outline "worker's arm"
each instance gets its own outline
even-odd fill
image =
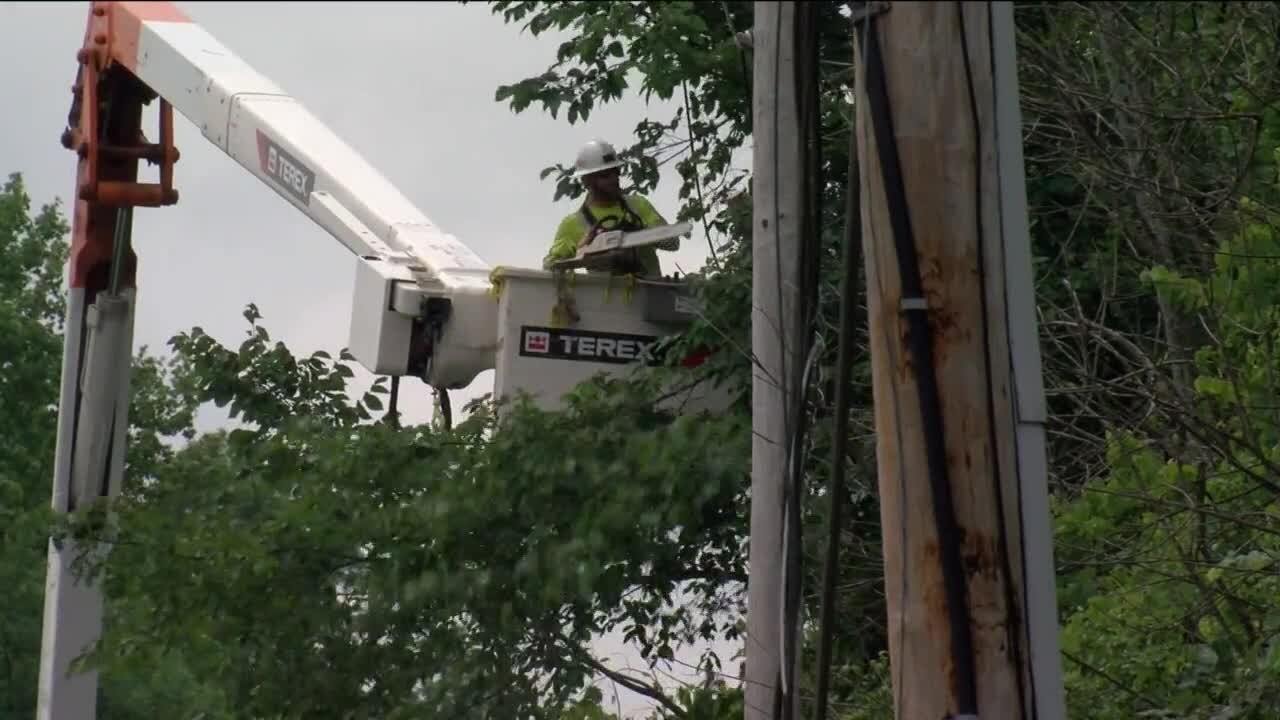
[[[644,223],[646,227],[655,227],[669,224],[647,198],[641,195],[635,195],[628,199],[628,203]],[[679,238],[672,238],[656,245],[660,250],[675,251],[679,249]]]
[[[569,215],[563,219],[558,227],[550,249],[543,260],[543,268],[548,270],[553,262],[571,259],[577,255],[579,244],[585,232],[583,225],[575,215]]]

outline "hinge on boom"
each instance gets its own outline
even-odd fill
[[[452,307],[447,298],[429,297],[423,303],[421,316],[413,320],[408,372],[430,384],[434,358],[438,348],[444,325],[450,315]]]
[[[428,297],[423,301],[421,315],[413,319],[408,373],[418,377],[434,390],[432,426],[446,431],[452,429],[452,409],[447,387],[433,384],[432,377],[444,326],[452,312],[452,305],[448,299],[437,297]]]
[[[159,127],[159,143],[148,143],[140,128],[132,137],[111,126],[111,120],[120,121],[121,105],[146,104],[157,96],[113,57],[115,39],[109,10],[103,7],[94,7],[85,44],[76,54],[79,65],[76,82],[72,88],[74,97],[66,128],[61,137],[62,145],[78,154],[82,161],[82,172],[79,180],[78,199],[111,207],[156,207],[176,204],[179,195],[173,186],[173,167],[180,155],[174,145],[173,108],[167,101],[160,97]],[[103,164],[112,165],[131,160],[143,160],[159,165],[160,183],[145,183],[114,177],[118,172],[102,173]]]
[[[85,163],[86,172],[77,195],[80,200],[113,207],[157,207],[175,204],[178,200],[178,192],[173,186],[173,169],[180,153],[174,145],[172,105],[160,98],[160,143],[149,143],[140,130],[133,144],[108,144],[101,137],[102,120],[98,108],[98,72],[91,70],[82,74],[82,80],[72,88],[77,95],[76,103],[84,109],[77,123],[63,132],[61,139],[63,147],[76,152]],[[113,161],[144,160],[151,164],[159,165],[160,183],[146,183],[103,179],[99,173],[103,160]]]
[[[173,107],[161,97],[159,109],[159,143],[148,142],[142,129],[142,109],[159,95],[133,74],[126,59],[133,48],[115,32],[122,6],[94,2],[83,47],[77,53],[78,66],[66,128],[61,136],[61,144],[78,155],[75,199],[81,205],[75,209],[70,257],[70,283],[72,288],[86,288],[90,303],[98,291],[107,289],[109,275],[111,288],[130,287],[135,281],[135,258],[130,248],[120,246],[119,237],[131,221],[131,208],[167,206],[179,201],[172,170],[180,155],[174,144]],[[159,166],[159,183],[139,182],[138,169],[140,159]]]

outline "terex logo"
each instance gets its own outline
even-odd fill
[[[278,183],[303,204],[307,204],[315,182],[315,174],[299,161],[259,130],[256,135],[262,172]]]
[[[636,362],[654,363],[658,360],[652,356],[651,347],[658,338],[650,336],[536,327],[521,327],[520,356],[560,360],[579,361],[614,364],[626,364]]]
[[[533,331],[529,331],[525,333],[524,346],[524,351],[531,353],[546,354],[549,350],[550,340],[550,336],[548,332]]]

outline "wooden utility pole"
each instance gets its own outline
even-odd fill
[[[756,2],[752,42],[754,48],[753,269],[752,351],[755,358],[752,387],[753,428],[747,631],[744,688],[747,720],[773,720],[782,714],[776,705],[782,685],[784,487],[787,475],[789,438],[795,430],[791,410],[803,333],[800,305],[800,233],[804,202],[801,192],[803,150],[796,101],[794,31],[796,12],[794,3]]]
[[[1045,413],[1034,309],[1010,3],[895,2],[859,21],[857,37],[857,122],[862,194],[862,229],[867,282],[890,649],[896,717],[1061,720],[1065,717],[1057,636],[1043,428]]]

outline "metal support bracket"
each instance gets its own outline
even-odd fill
[[[851,14],[851,21],[855,26],[875,17],[887,13],[891,8],[888,2],[879,1],[875,2],[868,2],[853,10]],[[962,720],[959,717],[955,720]]]

